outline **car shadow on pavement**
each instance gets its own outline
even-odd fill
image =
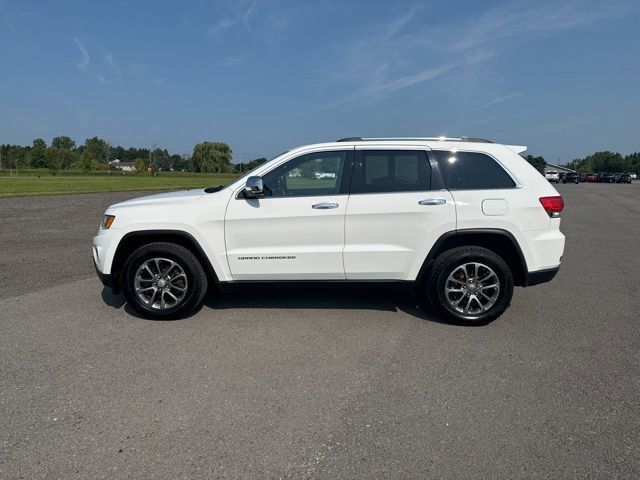
[[[105,304],[114,308],[119,309],[125,305],[126,301],[125,297],[121,294],[114,294],[110,288],[104,287],[101,293],[102,300]]]
[[[203,306],[185,317],[177,317],[164,320],[178,320],[195,315],[203,308],[218,311],[234,309],[306,309],[321,310],[332,309],[355,310],[373,310],[394,313],[403,312],[417,318],[431,322],[452,325],[429,307],[423,305],[413,291],[400,288],[376,286],[353,287],[319,286],[309,287],[302,286],[298,287],[248,287],[226,293],[211,292],[206,296]],[[102,292],[102,298],[105,304],[116,309],[122,309],[130,315],[141,319],[145,319],[127,304],[125,297],[121,294],[114,294],[110,289],[105,287]]]
[[[395,313],[400,311],[417,318],[437,323],[449,324],[430,308],[422,305],[413,291],[406,288],[387,286],[351,286],[319,285],[317,286],[270,287],[247,287],[237,291],[208,295],[205,301],[205,307],[214,310],[239,309],[301,309],[324,310],[328,309],[351,310],[371,310]]]

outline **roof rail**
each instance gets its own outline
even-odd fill
[[[355,142],[378,141],[456,141],[461,142],[484,143],[495,143],[489,140],[473,137],[464,136],[458,137],[449,137],[441,136],[439,137],[348,137],[337,140],[337,142]]]

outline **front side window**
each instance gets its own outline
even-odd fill
[[[451,190],[498,189],[513,188],[517,185],[507,172],[492,158],[486,154],[473,152],[463,152],[441,151],[434,150],[443,179],[447,188]]]
[[[291,197],[312,196],[333,195],[339,193],[341,183],[345,166],[347,151],[331,151],[306,154],[288,161],[263,176],[263,181],[265,189],[265,196],[278,197]]]
[[[351,193],[382,193],[420,191],[431,189],[430,174],[430,165],[425,151],[402,150],[371,150],[369,151],[359,151],[359,160],[354,170],[351,188]]]

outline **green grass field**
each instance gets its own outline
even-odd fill
[[[19,172],[17,176],[9,176],[6,172],[0,173],[0,197],[62,194],[149,190],[172,190],[192,188],[199,188],[229,183],[238,176],[233,174],[164,173],[157,176],[151,176],[144,174],[121,174],[123,173],[81,175],[76,173],[57,175],[40,172],[40,177],[37,173],[30,172]]]

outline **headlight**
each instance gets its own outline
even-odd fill
[[[115,219],[115,216],[113,215],[105,215],[102,222],[102,225],[101,225],[103,229],[109,229],[113,223]]]

